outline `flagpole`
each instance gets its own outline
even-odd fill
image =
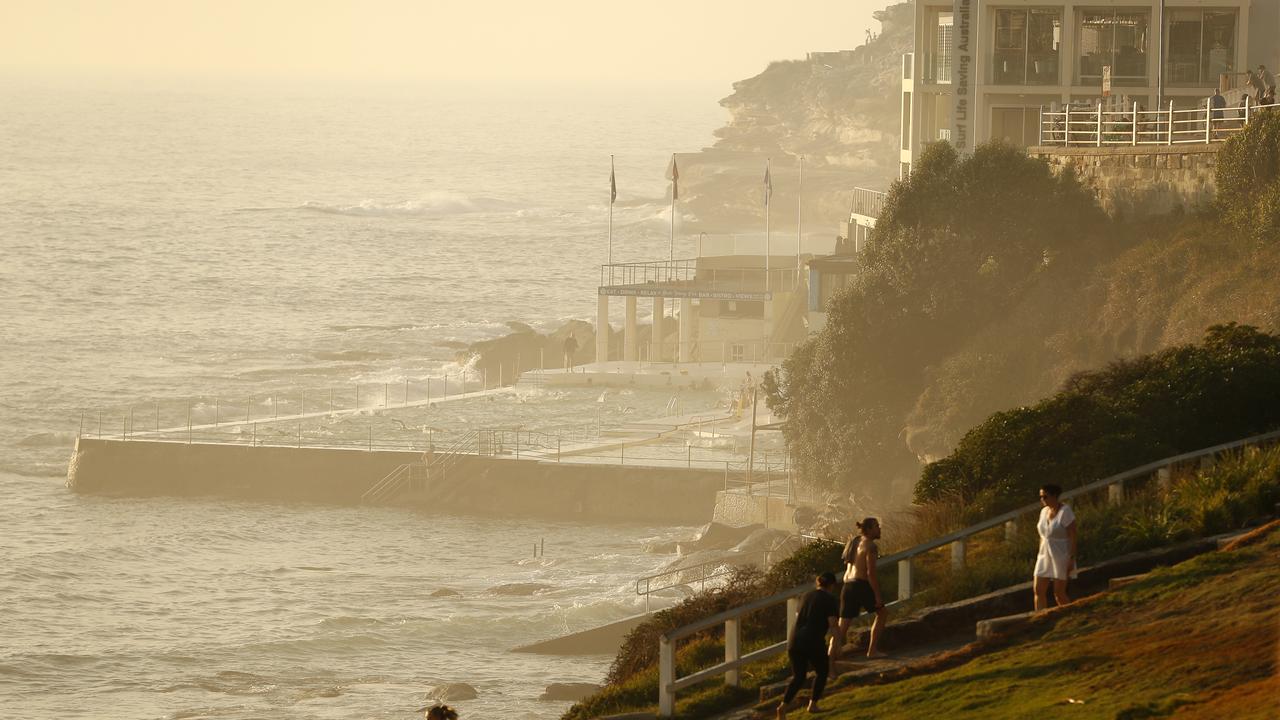
[[[797,201],[797,240],[796,263],[797,279],[799,276],[801,265],[802,225],[802,202],[804,157],[802,154],[799,158],[799,187]]]
[[[607,263],[612,265],[612,243],[613,221],[613,207],[616,194],[616,182],[614,172],[614,155],[611,154],[610,195],[608,225],[608,248]]]
[[[670,227],[669,261],[674,261],[674,234],[676,215],[676,201],[678,194],[678,168],[676,164],[676,157],[674,153],[672,162],[673,170]]]
[[[770,290],[769,259],[771,246],[770,211],[771,188],[769,184],[770,180],[770,159],[766,160],[766,187],[765,191],[766,231],[766,250],[765,254],[766,292]]]

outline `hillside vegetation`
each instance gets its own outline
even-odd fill
[[[824,702],[831,720],[943,717],[955,720],[1030,717],[1132,720],[1143,718],[1229,718],[1243,720],[1274,718],[1280,693],[1280,605],[1274,601],[1280,590],[1280,527],[1275,522],[1250,543],[1155,571],[1138,583],[1061,608],[1020,635],[1008,639],[1008,646],[944,671],[831,694]]]
[[[1280,235],[1270,231],[1269,189],[1280,182],[1280,160],[1272,164],[1280,117],[1266,117],[1226,144],[1220,159],[1219,180],[1230,185],[1238,175],[1252,178],[1249,186],[1196,214],[1122,222],[1103,217],[1087,190],[1070,174],[1053,179],[1044,164],[1011,148],[988,144],[963,159],[943,143],[927,149],[909,180],[894,184],[884,213],[865,253],[864,269],[853,286],[830,302],[826,327],[797,350],[779,372],[765,378],[770,406],[788,416],[787,441],[804,482],[816,487],[874,497],[884,504],[909,502],[925,464],[949,456],[969,431],[997,411],[1033,404],[1063,388],[1081,371],[1200,340],[1207,327],[1233,323],[1280,331],[1280,296],[1274,276],[1280,265]],[[1078,480],[1125,469],[1136,457],[1115,455],[1120,464],[1083,467]],[[1187,437],[1148,448],[1151,453],[1192,450]]]

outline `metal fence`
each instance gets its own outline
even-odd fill
[[[887,192],[858,187],[854,187],[851,214],[878,219],[882,213],[887,197]]]
[[[795,267],[789,267],[766,269],[762,267],[698,267],[697,259],[676,259],[678,260],[606,264],[601,266],[600,287],[652,286],[655,295],[665,287],[675,290],[695,290],[711,293],[747,293],[790,292],[803,288],[803,280]]]
[[[1214,108],[1208,100],[1203,108],[1177,109],[1171,100],[1167,108],[1143,111],[1135,101],[1130,107],[1110,109],[1101,102],[1092,107],[1066,105],[1061,111],[1050,111],[1041,106],[1039,125],[1039,146],[1164,146],[1221,142],[1238,133],[1260,113],[1276,111],[1280,104],[1257,105],[1246,94],[1243,106]]]
[[[671,717],[674,712],[676,693],[680,690],[720,676],[724,676],[726,684],[737,686],[740,680],[739,667],[781,654],[787,648],[785,640],[744,655],[740,651],[740,630],[742,619],[748,614],[786,602],[786,637],[793,632],[801,596],[813,586],[803,585],[700,620],[664,633],[659,640],[659,717]],[[964,568],[967,541],[970,537],[1003,525],[1007,531],[1022,517],[1039,512],[1041,505],[1036,502],[916,546],[881,558],[876,566],[882,570],[897,569],[898,597],[888,605],[894,605],[910,598],[916,591],[913,580],[913,560],[943,546],[950,546],[952,569]],[[1123,500],[1125,483],[1142,481],[1154,475],[1158,483],[1167,487],[1173,466],[1195,461],[1210,462],[1218,455],[1249,447],[1259,447],[1280,441],[1280,430],[1167,458],[1107,477],[1063,493],[1063,501],[1104,490],[1112,503]],[[719,625],[724,625],[725,661],[683,677],[676,677],[675,654],[678,641]]]

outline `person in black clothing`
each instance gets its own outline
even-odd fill
[[[827,571],[815,579],[816,589],[804,595],[788,645],[788,653],[793,671],[793,677],[777,710],[777,719],[785,720],[787,705],[792,702],[805,682],[808,670],[811,664],[815,674],[813,689],[807,708],[810,713],[820,712],[818,704],[826,683],[829,668],[826,638],[835,629],[839,612],[839,602],[834,594],[835,576]]]

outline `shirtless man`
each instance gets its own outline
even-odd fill
[[[879,641],[888,618],[883,600],[877,572],[878,548],[875,541],[881,537],[881,529],[877,518],[867,518],[857,524],[860,534],[850,539],[842,557],[847,566],[840,596],[840,608],[837,629],[831,640],[830,655],[833,662],[838,658],[852,620],[863,611],[875,613],[867,654],[868,659],[887,656],[879,648]]]

